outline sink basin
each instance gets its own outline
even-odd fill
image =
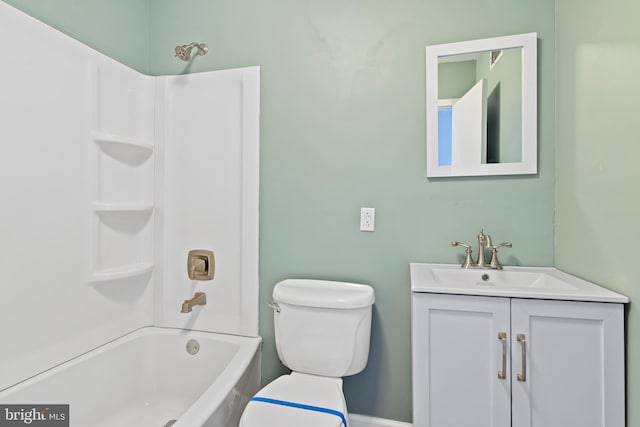
[[[565,281],[560,280],[545,272],[537,271],[492,270],[480,270],[456,268],[441,268],[434,268],[430,270],[433,277],[433,282],[443,285],[471,285],[487,287],[488,286],[506,286],[520,288],[561,289],[570,289],[575,290],[577,287]]]
[[[628,298],[592,283],[578,278],[551,267],[506,267],[502,270],[464,269],[458,265],[442,264],[411,263],[410,268],[412,292],[446,293],[455,294],[501,296],[508,297],[553,299],[627,303]]]

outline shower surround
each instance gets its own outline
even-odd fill
[[[0,326],[3,339],[0,354],[0,391],[12,385],[139,328],[151,325],[258,337],[258,247],[259,67],[177,76],[150,77],[141,74],[97,52],[0,1],[0,48],[13,54],[0,56],[0,190],[3,200],[0,222]],[[215,251],[217,270],[212,282],[191,282],[186,275],[186,259],[189,249],[209,249]],[[207,293],[207,304],[187,314],[180,313],[181,302],[197,292]],[[12,44],[20,39],[19,50]]]

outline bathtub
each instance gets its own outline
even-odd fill
[[[161,427],[171,425],[175,427],[222,427],[237,426],[241,414],[250,397],[259,389],[260,373],[260,338],[256,338],[153,327],[145,327],[0,392],[0,404],[69,404],[70,427]]]

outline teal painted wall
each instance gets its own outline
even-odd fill
[[[15,7],[99,51],[143,73],[149,73],[149,47],[148,16],[149,0],[41,0],[37,1],[27,0],[1,0]],[[16,39],[16,49],[21,47]]]
[[[640,333],[640,323],[637,246],[640,239],[640,203],[638,188],[640,181],[640,123],[637,103],[640,98],[640,28],[636,19],[640,14],[640,3],[636,1],[614,0],[603,2],[585,2],[581,0],[557,0],[557,134],[556,243],[556,265],[560,268],[603,285],[628,296],[631,301],[627,311],[627,426],[640,427]]]
[[[403,421],[411,421],[410,292],[408,264],[412,261],[456,262],[462,254],[450,246],[451,239],[472,242],[482,226],[498,241],[513,241],[514,248],[501,253],[505,264],[553,265],[554,123],[554,1],[443,1],[331,0],[320,2],[293,0],[188,0],[184,1],[156,0],[150,3],[151,44],[150,69],[155,74],[173,74],[260,64],[261,68],[261,179],[260,222],[261,334],[264,338],[263,381],[267,381],[284,372],[275,352],[271,311],[266,308],[275,282],[288,277],[330,278],[371,284],[376,291],[370,359],[365,372],[344,380],[349,411]],[[425,45],[525,32],[538,31],[540,40],[540,172],[538,176],[500,178],[427,180],[425,169]],[[190,67],[172,57],[173,46],[195,40],[206,42],[211,47],[208,55],[196,58]],[[358,232],[359,208],[376,207],[376,232]]]
[[[451,99],[460,98],[477,83],[476,76],[476,61],[460,61],[458,62],[447,62],[438,64],[438,99]]]
[[[135,30],[138,17],[127,24],[124,37],[112,34],[113,29],[93,12],[102,8],[97,4],[84,11],[76,8],[83,2],[39,3],[11,1],[106,53],[112,49],[114,58],[155,75],[185,73],[260,64],[261,76],[260,334],[264,337],[263,378],[265,382],[286,371],[276,357],[271,312],[266,308],[275,282],[288,277],[330,278],[371,284],[376,291],[370,358],[365,372],[345,379],[345,391],[350,412],[410,422],[411,418],[410,291],[408,262],[461,262],[462,254],[450,246],[451,239],[473,242],[481,226],[497,241],[512,241],[514,248],[502,252],[501,262],[508,265],[552,265],[554,257],[553,226],[554,205],[555,59],[554,0],[505,1],[331,0],[320,2],[293,0],[212,0],[103,2],[109,16],[126,15],[127,9],[141,19],[148,7],[148,21]],[[425,45],[527,32],[539,32],[539,174],[534,176],[427,180],[425,169]],[[210,44],[209,54],[186,65],[172,56],[175,45],[198,40]],[[376,232],[358,232],[359,208],[376,207]],[[143,48],[127,44],[133,39],[148,44],[148,59]]]

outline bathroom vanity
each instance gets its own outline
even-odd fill
[[[414,263],[410,265],[412,290],[412,346],[414,427],[470,426],[479,427],[535,426],[556,427],[623,427],[625,423],[624,366],[624,305],[628,298],[552,268],[507,267],[503,270],[462,269],[459,265],[427,264]]]

